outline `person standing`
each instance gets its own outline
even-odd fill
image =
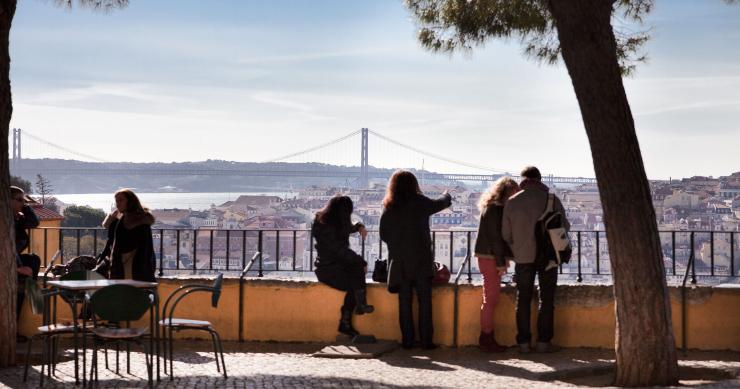
[[[549,195],[549,188],[541,182],[541,173],[535,166],[527,166],[521,173],[522,180],[520,186],[522,190],[510,198],[505,205],[502,224],[503,236],[513,253],[517,291],[516,319],[518,332],[516,338],[520,353],[527,353],[531,351],[531,338],[530,319],[531,301],[533,296],[535,276],[539,279],[539,307],[537,323],[537,341],[535,352],[554,352],[560,349],[551,343],[554,334],[554,303],[558,272],[557,267],[546,269],[548,262],[556,258],[546,258],[545,250],[537,247],[543,242],[537,242],[535,235],[535,228],[539,219],[546,209]],[[560,199],[553,195],[553,209],[564,216],[565,212]],[[570,227],[569,222],[563,216],[563,225],[567,232]]]
[[[478,205],[481,214],[479,227],[474,251],[478,261],[478,266],[483,278],[483,300],[480,311],[480,322],[481,332],[479,338],[479,348],[486,352],[503,352],[507,348],[497,343],[495,338],[493,320],[494,311],[500,297],[501,276],[506,273],[509,266],[509,260],[513,255],[502,234],[502,224],[504,205],[509,198],[519,191],[519,186],[511,177],[502,177],[492,184],[488,191],[482,195]]]
[[[374,307],[367,304],[366,295],[366,280],[367,262],[358,254],[350,248],[349,235],[358,231],[364,240],[368,232],[362,223],[351,224],[351,216],[353,209],[352,200],[346,196],[334,196],[323,209],[317,212],[312,227],[312,235],[316,242],[317,258],[315,262],[315,273],[319,281],[335,289],[345,292],[344,302],[340,310],[340,319],[338,329],[340,333],[353,337],[359,334],[352,326],[352,313],[361,314],[374,312]]]
[[[422,349],[433,349],[437,347],[433,342],[431,281],[434,274],[432,244],[429,223],[430,216],[450,206],[452,197],[446,191],[440,199],[432,200],[422,194],[417,179],[410,171],[398,170],[390,178],[383,204],[384,208],[380,221],[380,237],[387,244],[389,252],[389,290],[397,288],[399,295],[399,319],[402,336],[402,348],[413,348],[415,337],[412,310],[412,294],[415,289],[419,305],[419,330]]]
[[[134,192],[129,189],[121,189],[114,194],[116,209],[103,220],[103,227],[108,228],[108,239],[101,256],[110,258],[110,279],[131,279],[140,281],[155,282],[156,257],[154,251],[151,227],[154,223],[155,219],[148,209],[143,207],[139,199]]]

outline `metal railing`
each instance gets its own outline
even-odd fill
[[[313,262],[316,256],[313,238],[309,229],[268,229],[250,230],[153,228],[153,233],[158,275],[222,272],[242,272],[252,254],[259,253],[249,274],[260,277],[275,273],[285,276],[292,274],[298,276],[313,272]],[[735,258],[739,241],[737,231],[660,231],[666,275],[670,282],[679,284],[687,266],[692,266],[691,280],[694,284],[700,279],[706,283],[737,282],[740,274]],[[108,232],[99,228],[44,227],[29,231],[32,245],[40,256],[44,267],[49,265],[49,254],[61,250],[60,263],[79,255],[97,255],[103,249]],[[579,282],[611,282],[611,268],[605,231],[570,231],[573,253],[570,263],[561,265],[559,272],[564,278]],[[477,231],[472,229],[432,230],[433,250],[435,261],[446,264],[452,272],[464,274],[469,283],[480,274],[472,257]],[[351,247],[365,258],[371,270],[375,260],[387,258],[387,247],[379,238],[377,230],[370,230],[365,240],[354,234],[350,239]],[[35,238],[44,240],[41,248],[32,242]],[[695,261],[689,261],[693,254]]]

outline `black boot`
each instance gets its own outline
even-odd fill
[[[344,306],[341,310],[341,317],[339,323],[338,331],[341,333],[353,338],[360,333],[354,329],[352,325],[352,309],[345,309]]]
[[[368,305],[366,299],[366,289],[355,289],[354,292],[356,303],[355,313],[359,315],[367,313],[371,313],[374,311],[374,307],[372,305]]]

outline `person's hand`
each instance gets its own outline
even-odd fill
[[[122,215],[117,209],[112,212],[111,211],[110,217],[115,219],[119,219],[123,216]]]
[[[505,261],[505,264],[506,265],[497,267],[498,272],[499,276],[502,276],[507,273],[510,263],[508,257]]]
[[[366,226],[360,226],[358,230],[359,233],[363,240],[366,238],[368,233],[366,228],[364,227]]]
[[[29,277],[33,276],[33,270],[29,267],[27,266],[17,267],[17,273],[18,273],[25,276],[29,276]]]

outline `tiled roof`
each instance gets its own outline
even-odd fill
[[[36,214],[40,221],[49,220],[62,220],[64,217],[56,212],[47,208],[45,208],[39,204],[33,204],[32,208],[35,214]]]

